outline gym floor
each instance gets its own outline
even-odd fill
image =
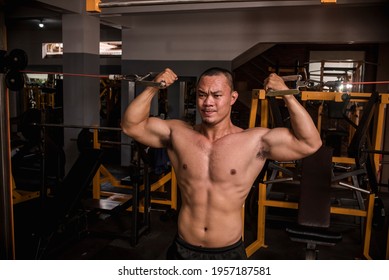
[[[79,260],[83,259],[94,260],[152,260],[165,259],[166,251],[176,234],[177,224],[177,212],[164,210],[157,206],[153,206],[150,215],[150,229],[139,236],[138,243],[133,246],[130,241],[131,225],[131,212],[127,211],[111,214],[93,211],[80,214],[64,229],[53,236],[50,244],[44,252],[42,259],[65,260]],[[299,260],[305,257],[304,244],[291,241],[285,229],[295,223],[296,211],[276,208],[268,208],[266,223],[265,242],[267,246],[256,251],[249,259],[282,260]],[[360,224],[355,217],[351,217],[332,215],[331,230],[342,234],[342,240],[334,246],[318,246],[318,258],[322,260],[350,260],[363,259],[363,241]],[[34,231],[39,219],[38,209],[40,201],[39,199],[18,204],[14,206],[16,255],[16,259],[35,259],[38,254],[37,245],[39,241]],[[385,216],[385,223],[381,228],[373,227],[370,245],[370,255],[372,259],[385,259],[388,233],[388,222]],[[245,226],[245,242],[248,246],[256,237],[256,219],[247,214]],[[383,191],[381,198],[388,214],[389,193]]]

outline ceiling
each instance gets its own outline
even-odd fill
[[[135,1],[113,0],[100,0],[101,12],[89,12],[88,14],[100,17],[102,24],[118,28],[131,28],[132,18],[137,15],[142,14],[197,13],[208,12],[224,12],[240,10],[249,10],[254,8],[277,7],[302,7],[322,5],[320,0],[276,0],[268,1],[260,0],[258,1],[248,0],[167,0],[163,1],[159,0],[141,0]],[[85,13],[87,0],[69,0],[65,1],[61,0],[0,0],[0,5],[4,10],[5,19],[6,25],[24,25],[38,22],[42,19],[46,24],[47,28],[61,28],[61,15],[71,13]],[[337,0],[336,5],[343,5],[364,6],[388,3],[389,0]],[[335,4],[324,4],[327,5],[333,5]]]
[[[41,19],[46,23],[48,28],[52,29],[56,29],[61,28],[61,18],[62,14],[70,12],[52,5],[48,5],[39,1],[27,0],[2,0],[1,6],[4,8],[4,13],[5,23],[8,27],[10,26],[25,27],[31,26],[35,23],[34,27]]]

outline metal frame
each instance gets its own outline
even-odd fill
[[[0,230],[0,259],[15,259],[15,242],[14,231],[13,210],[13,206],[11,172],[11,158],[10,135],[9,98],[9,91],[5,87],[4,74],[0,74],[0,82],[1,80],[0,89],[0,137],[0,181],[0,217],[1,221]]]
[[[298,203],[292,202],[272,200],[267,198],[267,185],[263,183],[259,183],[258,214],[258,219],[257,238],[254,242],[247,246],[246,251],[247,255],[250,256],[262,247],[268,247],[265,243],[266,215],[266,211],[267,207],[273,207],[293,209],[298,209]],[[330,214],[337,214],[353,216],[365,218],[363,249],[363,256],[367,259],[371,259],[370,254],[370,243],[375,193],[371,193],[367,195],[367,207],[364,209],[356,209],[340,207],[331,207]],[[268,118],[269,114],[268,101],[266,98],[266,91],[255,89],[252,92],[252,98],[249,124],[249,128],[255,127],[259,99],[260,101],[260,127],[268,127],[269,120]],[[376,128],[374,147],[378,150],[381,148],[383,132],[384,117],[385,105],[388,104],[389,94],[382,93],[377,115]],[[300,94],[303,101],[312,100],[330,100],[340,102],[344,101],[341,99],[343,93],[335,92],[316,92],[304,91]],[[340,163],[355,164],[355,160],[350,158],[340,157],[333,157],[333,163]],[[368,97],[371,95],[364,93],[350,93],[352,97]],[[388,233],[388,245],[389,243],[389,231]],[[375,160],[376,165],[380,163]],[[387,248],[387,255],[389,255],[389,251]]]
[[[94,199],[99,199],[102,197],[107,197],[115,195],[119,197],[122,195],[114,192],[109,192],[101,191],[101,184],[105,182],[109,182],[113,186],[121,188],[131,188],[131,186],[121,184],[121,181],[113,176],[111,172],[103,165],[101,164],[93,180],[93,190],[92,195]],[[169,205],[172,209],[177,210],[177,182],[174,170],[173,169],[168,173],[166,174],[157,181],[150,185],[150,192],[163,190],[165,184],[171,181],[171,195],[170,200],[166,200],[152,199],[151,202],[158,204]],[[100,149],[102,143],[117,145],[128,145],[128,143],[124,143],[111,141],[100,141],[98,136],[100,130],[104,130],[121,131],[121,128],[78,125],[54,124],[32,124],[44,127],[56,127],[80,129],[89,129],[93,130],[93,149]],[[143,212],[143,204],[141,204],[139,209]],[[143,190],[144,184],[138,187]],[[131,207],[127,209],[131,212]]]
[[[157,191],[163,189],[167,182],[171,181],[171,195],[170,200],[155,199],[151,199],[151,203],[161,204],[165,205],[169,205],[172,209],[177,210],[177,183],[175,173],[173,167],[172,170],[157,181],[150,185],[150,192]],[[96,175],[93,181],[93,199],[99,199],[102,197],[108,197],[117,194],[113,192],[102,192],[100,188],[102,182],[109,181],[113,186],[123,188],[130,188],[132,186],[124,185],[110,173],[108,169],[101,165],[99,170]],[[100,150],[101,146],[98,139],[98,132],[99,128],[93,127],[93,147]],[[140,211],[144,211],[143,204],[139,206]],[[142,185],[138,188],[143,189],[145,185]],[[131,211],[131,207],[127,210]]]

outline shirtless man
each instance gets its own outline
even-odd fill
[[[234,91],[232,74],[225,69],[213,68],[206,71],[200,76],[197,88],[197,108],[202,120],[200,124],[192,126],[182,120],[164,120],[149,116],[151,101],[158,91],[158,88],[148,87],[132,101],[124,113],[121,124],[123,132],[144,145],[157,148],[166,148],[176,175],[182,198],[182,202],[178,220],[178,234],[170,250],[169,258],[186,259],[242,259],[246,258],[242,237],[242,219],[241,210],[249,191],[267,159],[283,161],[300,159],[314,153],[322,144],[319,134],[309,114],[293,95],[283,96],[285,103],[288,108],[293,131],[286,128],[277,128],[271,129],[258,127],[244,130],[232,124],[230,117],[231,108],[238,98],[238,92]],[[272,73],[265,81],[265,89],[281,90],[288,89],[281,77]],[[170,69],[166,69],[155,77],[154,82],[165,82],[168,87],[177,80],[177,75]]]

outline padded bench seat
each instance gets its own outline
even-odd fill
[[[287,228],[286,230],[290,237],[292,241],[300,242],[305,243],[310,243],[308,242],[315,243],[321,245],[333,246],[342,240],[342,235],[339,233],[333,232],[326,230],[321,229],[321,228],[316,230],[312,228],[301,227],[295,228]]]

